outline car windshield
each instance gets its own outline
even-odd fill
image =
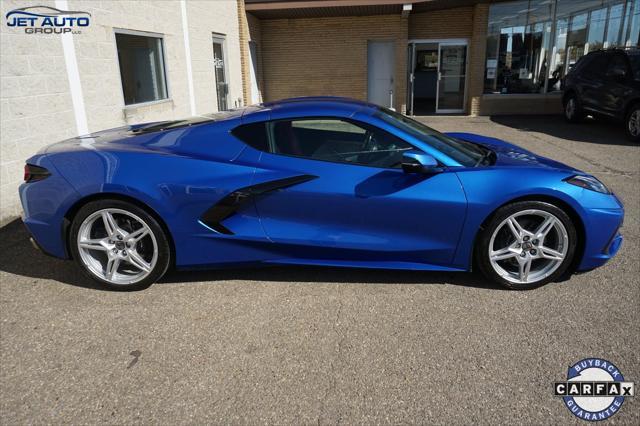
[[[634,76],[634,78],[640,80],[640,54],[630,54],[629,57],[631,64],[632,69]]]
[[[441,133],[423,124],[404,115],[386,108],[381,107],[374,114],[375,116],[413,136],[432,147],[445,154],[459,163],[464,166],[471,167],[483,164],[485,159],[490,156],[491,151],[478,145],[451,137]]]

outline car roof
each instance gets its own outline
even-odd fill
[[[614,47],[603,49],[599,49],[589,52],[588,55],[593,55],[607,53],[624,53],[628,55],[640,55],[640,48],[635,47]]]
[[[299,97],[267,102],[247,108],[243,116],[244,118],[268,109],[272,116],[321,115],[351,116],[358,112],[362,111],[366,113],[371,113],[379,108],[377,105],[363,101],[345,97],[321,96],[314,96],[312,97]]]

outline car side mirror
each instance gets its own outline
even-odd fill
[[[437,161],[434,157],[417,150],[411,150],[403,152],[402,163],[402,168],[405,173],[433,173],[441,170]]]

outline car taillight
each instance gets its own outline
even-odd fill
[[[50,176],[50,172],[46,168],[29,164],[25,164],[24,171],[24,181],[28,183],[29,182],[33,182],[42,180]]]

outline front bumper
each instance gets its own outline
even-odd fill
[[[618,253],[623,243],[623,237],[620,231],[623,223],[624,215],[624,208],[618,208],[616,209],[589,209],[585,218],[585,240],[583,256],[577,270],[580,271],[585,271],[593,269],[603,265]]]

